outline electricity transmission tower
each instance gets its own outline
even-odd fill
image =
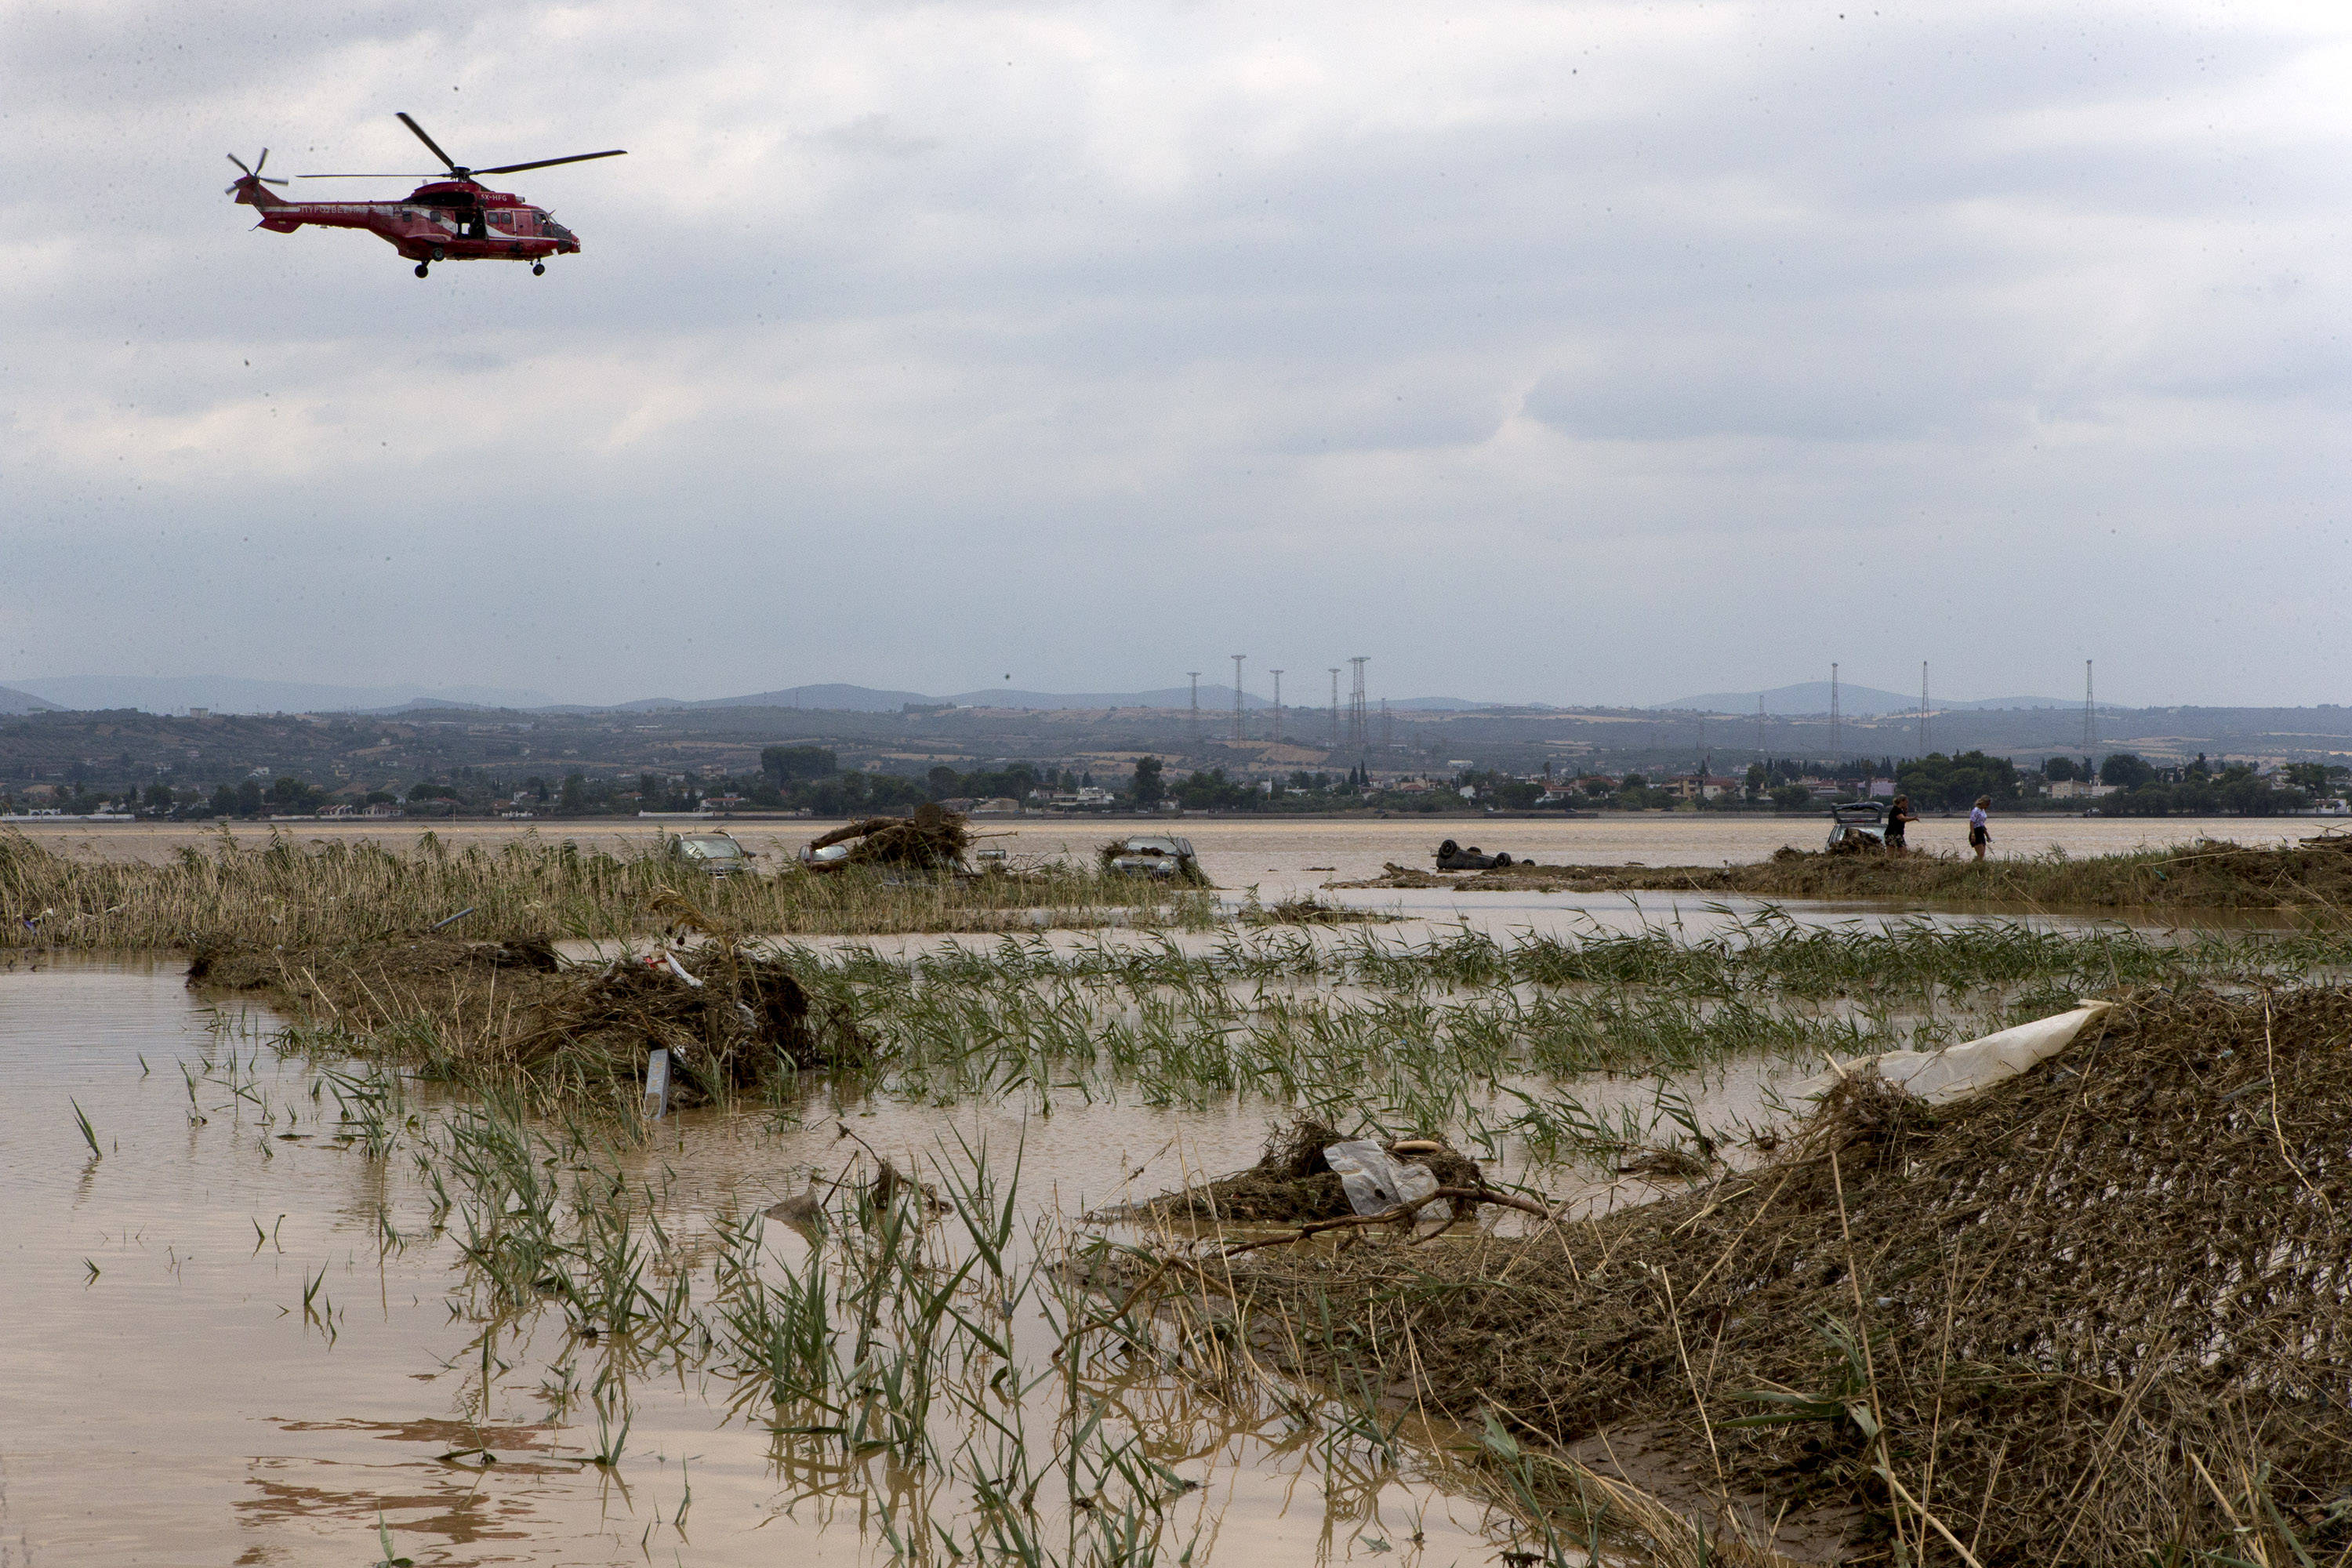
[[[2084,710],[2084,734],[2083,744],[2085,760],[2089,759],[2095,746],[2095,712],[2093,698],[2093,660],[2085,658],[2085,694]]]
[[[1237,742],[1244,739],[1243,699],[1243,663],[1247,656],[1244,653],[1231,656],[1235,667],[1234,689],[1234,718],[1233,739]]]
[[[1360,753],[1368,745],[1367,724],[1367,703],[1364,668],[1370,656],[1354,656],[1349,660],[1353,668],[1353,681],[1350,701],[1350,745]]]
[[[1277,668],[1270,671],[1273,679],[1273,718],[1272,739],[1277,744],[1281,742],[1283,709],[1281,694],[1281,679],[1285,670]]]
[[[1928,661],[1922,660],[1922,693],[1920,701],[1918,752],[1923,759],[1928,754]]]
[[[1840,756],[1840,733],[1841,719],[1839,702],[1839,664],[1833,661],[1832,668],[1830,708],[1830,748],[1832,763]]]

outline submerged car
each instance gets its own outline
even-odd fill
[[[1100,855],[1104,869],[1110,874],[1206,883],[1190,840],[1175,836],[1139,836],[1118,840],[1105,847]]]
[[[670,858],[713,876],[721,877],[747,873],[753,869],[751,854],[729,834],[721,832],[678,835],[670,840]]]
[[[1844,803],[1832,806],[1832,825],[1825,847],[1829,853],[1856,853],[1886,848],[1885,819],[1888,806],[1876,801]]]

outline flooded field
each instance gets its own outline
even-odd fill
[[[1459,1342],[1423,1374],[1412,1334],[1453,1335],[1426,1283],[1491,1297],[1487,1249],[1615,1244],[1602,1225],[1790,1182],[1814,1089],[1874,1052],[1933,1049],[2073,1008],[2083,995],[2288,997],[2337,982],[2352,955],[2342,928],[1828,909],[1643,896],[1325,892],[1373,921],[1272,921],[1233,868],[1255,860],[1312,888],[1361,825],[1196,835],[1224,889],[1205,908],[1115,907],[1072,888],[1032,926],[893,925],[912,898],[800,931],[730,923],[779,909],[646,862],[467,846],[395,857],[304,846],[208,861],[201,878],[118,896],[180,899],[150,920],[197,954],[211,988],[191,990],[187,952],[69,952],[70,919],[23,921],[0,959],[0,1186],[10,1214],[0,1316],[17,1331],[0,1373],[0,1563],[844,1563],[1560,1564],[1780,1561],[1714,1552],[1715,1510],[1762,1518],[1727,1489],[1685,1494],[1704,1445],[1639,1480],[1678,1508],[1633,1531],[1595,1472],[1544,1459],[1482,1409]],[[1449,1206],[1442,1221],[1369,1224],[1320,1152],[1339,1141],[1428,1160]],[[843,1050],[716,1071],[766,1028],[765,983]],[[1809,1561],[1876,1554],[1865,1514],[1829,1510],[1776,1545]],[[651,1118],[640,1097],[656,1040],[675,1056],[678,1108]],[[2263,1131],[2315,1190],[2338,1173],[2305,1163],[2275,1105]],[[1085,856],[1093,839],[1024,829],[1021,854]],[[1560,1313],[1514,1322],[1507,1292],[1496,1343],[1559,1332]],[[1748,1396],[1690,1365],[1699,1413]],[[473,938],[426,929],[471,902]],[[999,889],[977,914],[1022,914]]]
[[[225,1020],[190,998],[175,965],[18,964],[0,973],[0,1174],[11,1208],[0,1308],[15,1344],[0,1363],[0,1560],[16,1564],[377,1563],[380,1517],[399,1556],[424,1563],[887,1562],[898,1559],[885,1510],[898,1492],[899,1538],[922,1542],[925,1514],[964,1512],[970,1496],[929,1500],[903,1454],[845,1458],[835,1442],[730,1414],[762,1377],[699,1331],[729,1332],[710,1295],[714,1259],[765,1252],[774,1279],[806,1268],[820,1242],[760,1211],[845,1170],[843,1126],[937,1184],[942,1163],[971,1178],[982,1148],[1012,1210],[1007,1279],[1024,1295],[997,1315],[1025,1383],[1047,1369],[1055,1347],[1055,1301],[1030,1300],[1037,1225],[1255,1159],[1265,1126],[1260,1114],[1114,1106],[919,1108],[885,1100],[813,1105],[788,1124],[758,1111],[683,1113],[602,1168],[637,1205],[640,1284],[655,1294],[683,1281],[695,1323],[583,1337],[564,1307],[498,1305],[465,1257],[466,1222],[440,1210],[417,1158],[459,1104],[421,1085],[381,1153],[344,1114],[355,1089],[267,1046],[267,1019]],[[1486,1508],[1432,1483],[1402,1442],[1351,1446],[1296,1408],[1252,1409],[1172,1374],[1107,1356],[1080,1388],[1111,1426],[1100,1455],[1149,1436],[1130,1458],[1164,1500],[1131,1553],[1070,1553],[1066,1506],[1042,1510],[1052,1561],[1211,1561],[1248,1566],[1359,1556],[1436,1563],[1492,1562]],[[981,1407],[1001,1423],[1025,1401],[1038,1462],[1051,1458],[1064,1385]],[[970,1412],[935,1421],[942,1446],[972,1441]],[[935,1540],[904,1555],[949,1558]]]

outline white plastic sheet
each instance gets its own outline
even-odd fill
[[[2115,1005],[2102,1001],[2086,1003],[2072,1010],[1932,1052],[1897,1051],[1841,1063],[1837,1070],[1808,1079],[1801,1092],[1809,1099],[1826,1094],[1841,1079],[1872,1067],[1882,1079],[1932,1105],[1957,1101],[2025,1071],[2065,1049],[2089,1024]]]
[[[1434,1193],[1441,1184],[1426,1166],[1399,1162],[1380,1144],[1369,1140],[1349,1140],[1326,1147],[1323,1152],[1329,1168],[1340,1176],[1342,1186],[1355,1214],[1376,1216]],[[1443,1221],[1452,1218],[1450,1201],[1440,1199],[1422,1205],[1414,1217]]]

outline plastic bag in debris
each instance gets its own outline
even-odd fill
[[[1340,1176],[1343,1190],[1356,1215],[1377,1215],[1434,1193],[1440,1184],[1435,1174],[1425,1166],[1399,1162],[1377,1142],[1368,1140],[1349,1140],[1326,1147],[1323,1152],[1328,1167]],[[1416,1210],[1416,1219],[1447,1220],[1452,1217],[1450,1201],[1437,1198]]]
[[[2089,1002],[2066,1013],[2044,1018],[1933,1052],[1896,1051],[1839,1064],[1837,1070],[1808,1080],[1800,1093],[1816,1099],[1860,1067],[1871,1066],[1887,1082],[1928,1103],[1950,1103],[2024,1071],[2065,1049],[2086,1025],[2108,1011],[2113,1003]]]

